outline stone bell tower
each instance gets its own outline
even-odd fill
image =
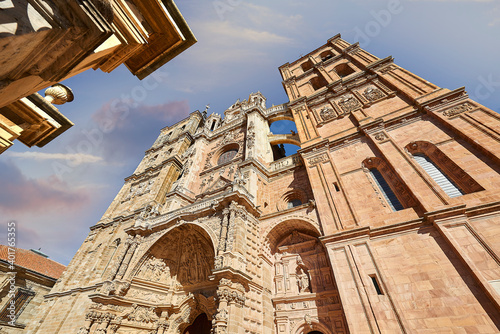
[[[288,107],[294,118],[299,137],[301,157],[305,165],[323,234],[320,239],[326,249],[350,333],[388,333],[474,331],[490,333],[500,332],[500,231],[499,224],[500,118],[497,113],[469,99],[463,87],[452,91],[437,86],[394,64],[392,57],[380,59],[361,49],[357,43],[350,45],[337,35],[321,47],[293,62],[280,67],[284,87],[290,100]]]
[[[260,91],[234,103],[222,115],[193,112],[186,119],[162,129],[159,136],[96,225],[40,308],[36,323],[29,324],[28,333],[129,333],[192,334],[253,333],[298,334],[496,332],[500,331],[500,238],[499,217],[500,205],[500,126],[498,114],[469,99],[463,88],[452,91],[440,88],[395,65],[391,57],[380,59],[337,36],[302,58],[279,67],[290,102],[270,107]],[[298,133],[272,134],[270,124],[283,120],[295,121]],[[286,143],[301,147],[296,154],[287,156],[279,145]]]

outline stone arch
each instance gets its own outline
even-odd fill
[[[212,269],[214,268],[214,263],[215,251],[213,238],[207,230],[198,224],[190,223],[186,223],[173,227],[156,240],[152,246],[147,250],[132,272],[132,276],[149,281],[157,282],[178,288],[184,288],[198,285],[207,281]]]
[[[195,225],[203,230],[210,238],[212,245],[218,245],[218,238],[212,229],[196,221],[187,222],[181,219],[179,215],[164,222],[164,224],[169,224],[176,219],[180,220],[176,224],[164,230],[152,239],[147,242],[148,244],[145,249],[141,249],[139,253],[135,256],[131,263],[132,270],[128,270],[126,276],[129,279],[135,276],[137,272],[141,266],[146,260],[150,250],[159,240],[172,231],[178,227],[182,225]],[[214,246],[214,252],[216,251]]]
[[[294,135],[282,134],[277,134],[272,137],[268,142],[272,145],[289,144],[297,146],[300,148],[301,147],[301,143],[298,137],[299,136]]]
[[[303,204],[307,203],[307,195],[305,191],[301,189],[293,189],[284,193],[276,204],[277,208],[278,211],[282,211],[288,209],[288,203],[294,200],[298,200]]]
[[[291,333],[298,334],[308,334],[314,332],[319,332],[323,334],[333,334],[331,330],[329,330],[327,326],[326,326],[320,322],[315,320],[304,319],[304,320],[296,324],[296,326],[292,329]]]
[[[295,122],[293,116],[289,110],[286,111],[286,112],[278,114],[271,116],[268,120],[269,125],[270,125],[275,122],[279,121],[284,120]]]
[[[185,331],[200,315],[205,314],[207,317],[208,321],[212,322],[212,316],[216,311],[215,302],[212,297],[210,301],[209,299],[200,294],[195,295],[187,298],[179,307],[179,312],[171,316],[169,320],[170,322],[170,332],[175,333],[184,333]]]
[[[274,253],[279,242],[295,231],[308,235],[314,238],[317,238],[322,235],[318,228],[313,224],[305,219],[301,217],[302,218],[290,218],[279,221],[269,227],[264,234],[266,240],[268,241],[271,253]]]

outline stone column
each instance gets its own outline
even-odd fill
[[[128,237],[124,243],[124,245],[122,249],[118,255],[116,260],[113,266],[106,277],[106,279],[111,281],[115,278],[127,252],[133,240],[133,236],[128,236]]]
[[[243,308],[245,301],[245,290],[242,284],[238,283],[235,283],[228,279],[222,278],[220,281],[217,293],[218,306],[216,315],[214,317],[213,321],[212,334],[238,333],[242,323],[243,323]]]
[[[124,275],[132,258],[139,243],[138,239],[136,237],[131,243],[130,247],[129,247],[125,256],[122,263],[121,263],[120,267],[116,276],[117,279],[121,279]]]
[[[226,250],[226,243],[228,231],[229,219],[229,209],[225,208],[224,209],[222,213],[223,213],[223,218],[221,226],[221,230],[218,248],[218,252],[219,256],[222,253]]]
[[[238,205],[233,200],[229,206],[229,220],[227,236],[225,251],[232,251],[233,249],[234,242],[235,236],[235,221],[238,208]]]

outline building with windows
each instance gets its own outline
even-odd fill
[[[237,101],[220,115],[195,112],[176,124],[165,127],[102,217],[95,225],[57,284],[53,288],[27,333],[179,333],[266,333],[286,334],[395,333],[496,333],[500,331],[500,170],[499,117],[495,112],[469,98],[464,88],[452,90],[441,88],[396,65],[391,57],[380,59],[337,35],[314,51],[279,68],[289,102],[269,108],[262,93],[252,93],[247,100]],[[269,124],[284,120],[295,121],[298,133],[272,134]],[[295,155],[284,156],[281,145],[285,143],[301,146]]]
[[[44,295],[48,293],[51,289],[64,270],[65,266],[49,259],[46,255],[39,251],[33,250],[27,250],[11,247],[0,245],[0,333],[10,333],[14,334],[19,333],[25,333],[24,329],[26,325],[37,320],[36,315],[38,308],[44,301]],[[16,260],[14,266],[10,265],[12,260]]]
[[[132,74],[143,79],[195,43],[196,39],[173,0],[54,0],[50,1],[4,0],[0,5],[0,104],[0,154],[11,146],[16,138],[29,147],[35,146],[42,147],[73,125],[54,105],[72,101],[74,96],[70,89],[57,83],[89,69],[111,72],[121,64],[125,64]],[[37,92],[50,86],[49,101],[40,96]]]

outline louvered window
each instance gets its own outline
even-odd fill
[[[452,180],[447,177],[438,166],[437,166],[424,154],[419,153],[414,155],[414,157],[417,162],[426,172],[442,189],[450,198],[457,197],[463,195],[463,193]]]
[[[35,294],[33,291],[25,289],[19,288],[16,292],[14,298],[8,301],[4,306],[0,313],[0,321],[8,322],[15,321],[20,315],[29,302]],[[9,309],[12,300],[14,304],[14,310]],[[15,319],[10,319],[9,315],[14,315]]]
[[[393,211],[403,210],[404,208],[380,172],[376,169],[371,169],[370,172],[375,182],[386,200]]]

